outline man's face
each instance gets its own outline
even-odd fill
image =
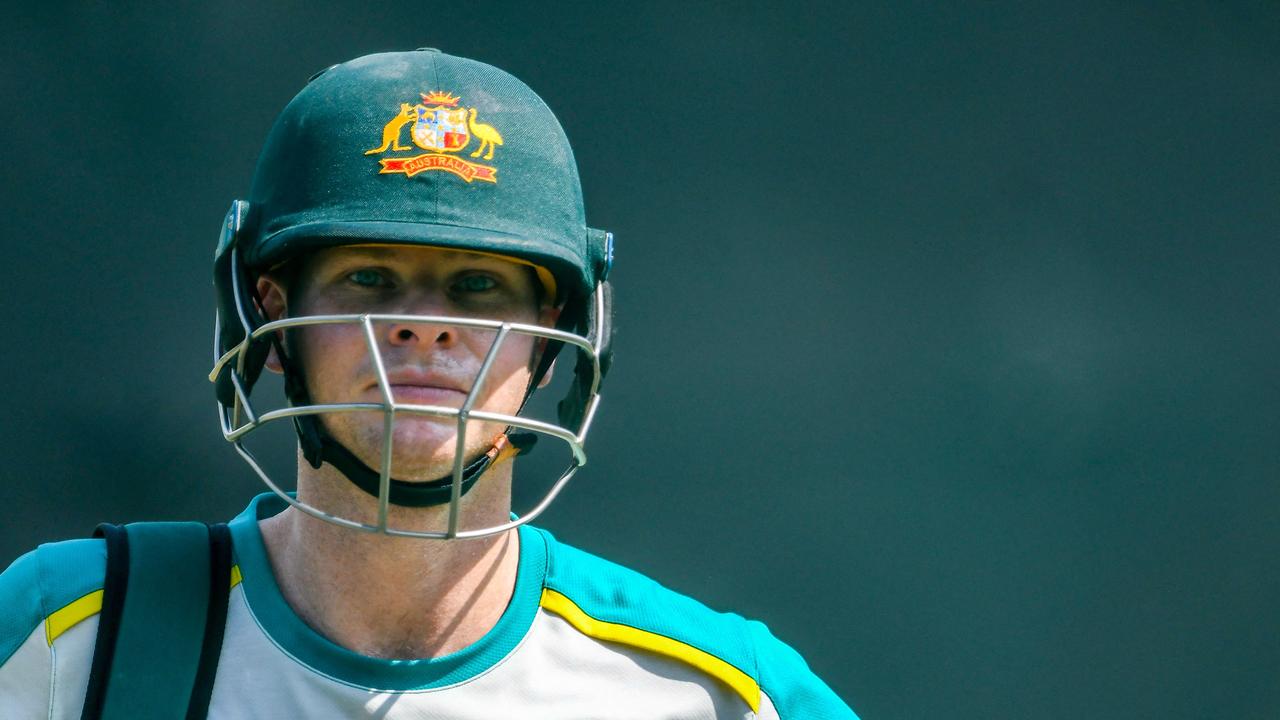
[[[268,314],[290,316],[373,313],[474,318],[553,325],[557,309],[541,302],[538,285],[528,266],[486,255],[422,246],[342,246],[318,251],[303,261],[292,286],[286,291],[268,277],[259,285]],[[461,408],[497,332],[434,322],[375,323],[374,332],[395,402]],[[300,361],[313,403],[383,402],[376,366],[361,324],[318,325],[293,330],[289,352]],[[392,476],[404,480],[433,480],[451,472],[456,441],[456,419],[400,414],[394,419]],[[489,371],[473,409],[510,414],[517,413],[530,379],[537,338],[511,332]],[[380,412],[328,413],[319,416],[330,434],[371,468],[381,467],[384,414]],[[488,450],[505,425],[472,421],[467,425],[466,461]]]

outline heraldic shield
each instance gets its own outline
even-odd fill
[[[415,106],[417,116],[410,133],[415,144],[424,149],[439,151],[455,152],[461,150],[468,144],[470,136],[467,124],[466,110],[461,108],[429,107],[420,104]]]

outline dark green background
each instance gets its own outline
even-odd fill
[[[865,718],[1274,718],[1280,715],[1280,382],[1275,365],[1280,345],[1280,7],[1274,3],[672,4],[404,3],[383,7],[314,2],[285,4],[196,4],[184,10],[31,2],[2,24],[4,328],[0,565],[41,541],[86,535],[99,520],[232,516],[260,485],[218,435],[208,382],[212,304],[209,260],[228,201],[245,195],[256,154],[274,116],[315,70],[366,52],[428,45],[491,62],[525,79],[558,113],[579,156],[590,222],[618,233],[619,354],[583,472],[544,522],[565,539],[640,569],[708,603],[765,619]]]

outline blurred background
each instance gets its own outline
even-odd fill
[[[233,517],[261,485],[219,435],[209,383],[212,316],[211,259],[219,223],[232,198],[245,197],[257,153],[275,115],[316,70],[368,52],[429,46],[492,63],[527,81],[558,114],[578,154],[590,223],[617,233],[618,356],[588,448],[591,461],[541,523],[566,541],[631,566],[711,605],[763,619],[865,718],[1274,718],[1280,715],[1280,373],[1280,4],[1254,3],[383,3],[199,3],[186,6],[42,2],[10,10],[1,29],[5,154],[1,241],[4,249],[0,513],[0,567],[40,542],[88,535],[98,521]]]

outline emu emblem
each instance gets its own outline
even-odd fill
[[[405,125],[411,125],[409,134],[414,146],[431,152],[410,157],[380,158],[379,174],[403,174],[410,177],[429,170],[442,170],[453,174],[468,182],[479,180],[496,183],[497,168],[468,161],[453,154],[465,150],[475,135],[479,143],[469,157],[493,160],[495,147],[504,144],[502,136],[494,127],[476,120],[477,108],[458,107],[461,98],[441,91],[420,94],[421,102],[413,105],[402,103],[399,111],[382,129],[380,146],[364,152],[367,156],[415,149],[411,146],[401,144],[400,139]]]

